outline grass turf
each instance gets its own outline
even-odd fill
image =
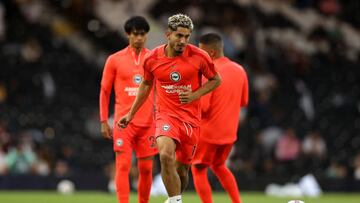
[[[115,195],[103,192],[94,191],[94,192],[89,191],[85,192],[77,192],[72,195],[61,195],[55,192],[24,191],[0,191],[0,202],[3,203],[117,203]],[[306,203],[360,203],[360,193],[325,193],[321,198],[299,198]],[[262,193],[254,192],[244,192],[241,194],[243,203],[285,203],[294,198],[282,197],[270,197],[266,196]],[[213,193],[213,199],[214,203],[229,203],[231,202],[225,193]],[[183,194],[183,203],[200,203],[198,196],[194,193],[188,193]],[[165,197],[150,197],[150,203],[164,203]],[[130,197],[130,203],[137,203],[137,193],[132,193]]]

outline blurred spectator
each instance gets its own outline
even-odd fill
[[[252,82],[253,84],[254,90],[261,96],[258,96],[267,102],[270,98],[273,92],[276,88],[277,86],[277,81],[275,77],[271,73],[264,70],[265,69],[260,68],[259,70],[254,72],[254,77]]]
[[[286,129],[284,133],[278,140],[276,146],[275,152],[275,156],[278,162],[277,169],[278,167],[278,173],[281,174],[287,174],[291,175],[298,171],[299,170],[296,165],[299,157],[301,148],[301,144],[293,128],[292,129],[291,127]]]
[[[6,123],[0,120],[0,175],[4,175],[7,174],[6,154],[6,153],[8,150],[9,145],[10,141],[10,136],[8,132],[6,130]]]
[[[36,174],[43,176],[46,176],[50,174],[51,172],[50,163],[52,158],[51,157],[51,153],[48,147],[44,146],[39,146],[39,148],[37,151],[37,155],[38,159],[35,165],[34,169]]]
[[[261,131],[260,136],[262,148],[265,150],[266,154],[270,154],[273,153],[276,143],[283,133],[283,131],[280,127],[276,126],[269,126]]]
[[[326,15],[338,15],[340,13],[341,9],[341,7],[337,0],[319,0],[319,2],[318,4],[320,12],[321,12]]]
[[[39,0],[15,0],[15,1],[18,5],[22,13],[26,18],[28,22],[32,23],[36,23],[40,21],[40,19],[41,15],[45,13],[44,7],[43,3]]]
[[[5,175],[7,172],[6,161],[5,157],[6,157],[4,152],[0,147],[0,176],[3,175]]]
[[[6,162],[6,166],[9,174],[30,174],[35,172],[34,169],[37,159],[36,155],[30,146],[26,143],[20,140],[19,142],[15,143],[14,147],[10,149],[5,158]]]
[[[0,151],[4,152],[5,153],[7,152],[10,145],[11,140],[10,139],[10,135],[8,131],[7,130],[7,123],[3,121],[0,120]]]
[[[345,165],[338,161],[334,160],[332,160],[329,167],[326,170],[326,177],[336,179],[342,179],[346,177],[347,175],[347,170]]]
[[[54,173],[55,176],[61,178],[68,177],[72,174],[69,166],[66,162],[60,159],[61,160],[57,160],[55,164]]]
[[[293,128],[287,128],[284,133],[278,140],[276,146],[276,150],[275,152],[277,160],[282,161],[290,161],[295,160],[299,157],[301,146],[301,144]]]
[[[0,105],[5,103],[7,99],[7,92],[6,87],[4,83],[0,81]]]
[[[274,166],[273,155],[274,146],[281,133],[278,133],[276,129],[270,129],[272,128],[265,130],[260,133],[256,135],[255,144],[252,148],[253,148],[253,152],[252,156],[253,164],[255,165],[257,173],[263,175],[268,175],[272,174],[274,170]]]
[[[61,145],[60,153],[58,156],[59,160],[61,160],[60,164],[60,168],[65,167],[63,168],[68,168],[69,171],[72,171],[77,166],[77,162],[75,156],[75,151],[73,147],[69,145],[63,145],[62,147]],[[64,167],[62,162],[64,162],[66,166],[65,165]]]
[[[39,42],[36,38],[29,38],[23,45],[21,51],[21,55],[25,62],[28,63],[34,63],[39,62],[41,58],[43,53],[42,48]]]
[[[325,140],[321,137],[321,134],[317,131],[313,130],[308,133],[305,137],[302,144],[302,150],[303,154],[302,161],[302,170],[311,173],[324,172],[323,168],[325,164],[327,155],[327,148]]]
[[[360,153],[358,153],[355,157],[353,162],[354,170],[354,177],[356,180],[360,180]]]
[[[324,140],[321,136],[319,132],[315,131],[312,131],[308,133],[303,141],[302,148],[304,155],[311,157],[318,160],[324,159],[326,156],[327,149],[326,144]]]
[[[6,158],[5,160],[6,155],[5,154],[6,150],[5,150],[9,140],[9,135],[6,131],[4,124],[3,124],[0,119],[0,175],[2,175],[6,174],[7,169],[6,164]]]

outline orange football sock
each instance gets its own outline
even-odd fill
[[[195,189],[203,203],[212,203],[211,188],[211,187],[208,180],[207,175],[208,168],[207,167],[201,168],[197,168],[194,166],[192,166],[192,171]]]
[[[130,191],[129,180],[129,173],[131,165],[131,154],[120,153],[116,155],[116,172],[115,179],[116,189],[118,201],[120,203],[129,203],[129,195]]]
[[[149,201],[150,192],[152,183],[152,173],[153,161],[151,160],[144,160],[138,159],[139,178],[138,181],[138,197],[139,203],[148,203]]]
[[[219,180],[225,190],[226,190],[230,197],[232,201],[232,203],[241,203],[240,195],[236,181],[235,177],[233,175],[229,169],[223,164],[224,165],[215,166],[211,167],[213,171]]]

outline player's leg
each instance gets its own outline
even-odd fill
[[[175,156],[176,145],[175,141],[171,138],[166,136],[158,136],[156,140],[159,152],[160,161],[161,167],[161,175],[168,194],[170,198],[181,194],[181,181],[179,176],[177,172]]]
[[[207,174],[209,165],[212,163],[215,155],[217,145],[213,145],[209,143],[207,143],[201,140],[199,140],[195,154],[192,169],[193,178],[195,189],[203,203],[212,203],[212,194],[210,183],[209,183]]]
[[[208,167],[205,165],[197,164],[193,166],[192,165],[192,170],[193,178],[195,189],[200,198],[203,203],[212,203],[211,187],[207,176]]]
[[[139,203],[148,203],[149,201],[150,192],[152,183],[152,174],[153,160],[153,156],[150,157],[140,158],[138,160],[139,177],[138,182],[138,197]]]
[[[153,127],[138,127],[136,133],[136,137],[134,143],[134,147],[138,160],[139,179],[138,180],[138,197],[139,203],[148,203],[149,201],[150,194],[152,182],[153,157],[153,156],[158,153],[156,146],[154,134],[156,129]]]
[[[157,118],[156,127],[157,144],[159,152],[161,165],[161,170],[162,178],[168,193],[169,198],[166,202],[173,203],[181,203],[182,201],[181,192],[186,188],[188,181],[188,173],[193,156],[195,148],[196,142],[196,138],[197,134],[194,133],[194,136],[191,136],[192,132],[199,132],[198,127],[194,130],[188,126],[186,127],[180,120],[162,115]],[[191,133],[191,135],[184,133],[186,132]],[[190,141],[192,141],[190,146]]]
[[[128,126],[129,128],[124,129],[114,128],[113,135],[113,148],[116,154],[115,169],[116,169],[115,180],[116,190],[118,201],[120,203],[129,203],[129,198],[130,190],[129,179],[128,179],[131,166],[132,150],[132,142],[131,144],[132,135],[131,137],[132,127]]]
[[[129,195],[130,191],[129,180],[128,178],[131,165],[131,153],[117,152],[116,153],[116,170],[115,181],[117,197],[119,203],[128,203],[129,201]]]
[[[216,153],[216,157],[218,157],[214,162],[211,168],[219,180],[224,189],[226,190],[230,197],[232,201],[232,203],[241,203],[240,195],[236,180],[234,176],[230,170],[229,170],[225,164],[225,162],[231,150],[232,146],[232,144],[228,144],[230,145],[223,145],[217,149]]]
[[[177,173],[178,173],[181,183],[181,193],[187,188],[189,181],[189,173],[190,165],[188,164],[184,164],[180,162],[177,161],[176,164]]]

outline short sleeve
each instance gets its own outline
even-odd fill
[[[152,81],[154,77],[151,71],[152,68],[151,67],[150,59],[151,59],[149,55],[146,55],[145,58],[143,66],[144,72],[144,80],[151,81]]]
[[[206,54],[204,54],[202,58],[203,59],[201,65],[201,71],[204,76],[208,79],[210,79],[214,77],[217,73],[217,72],[211,58]]]

